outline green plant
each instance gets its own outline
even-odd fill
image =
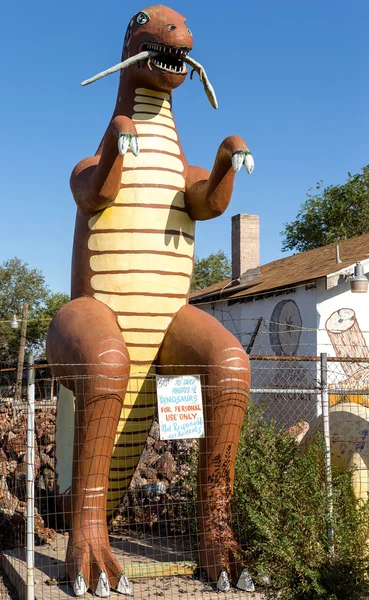
[[[251,405],[243,428],[237,457],[233,511],[234,528],[254,576],[261,573],[270,577],[268,589],[269,597],[287,600],[360,600],[369,596],[369,588],[366,577],[369,504],[356,502],[352,490],[352,472],[340,473],[334,477],[333,491],[334,515],[332,523],[335,533],[333,556],[327,533],[328,498],[324,475],[324,449],[322,440],[318,439],[303,454],[293,439],[273,422],[267,422],[261,409]]]

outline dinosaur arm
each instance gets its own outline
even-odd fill
[[[226,209],[230,202],[236,173],[232,165],[232,157],[235,152],[247,150],[248,149],[244,141],[239,136],[230,136],[223,141],[219,148],[211,173],[199,167],[189,167],[186,182],[185,202],[189,216],[194,220],[207,220],[221,215]]]
[[[118,139],[121,132],[136,135],[136,130],[134,124],[130,118],[123,116],[117,116],[111,122],[106,132],[102,143],[96,155],[83,160],[77,164],[72,173],[70,183],[72,192],[78,207],[81,212],[86,214],[98,211],[103,209],[115,200],[121,186],[121,180],[124,157],[119,154],[118,147]]]

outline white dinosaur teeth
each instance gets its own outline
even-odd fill
[[[137,157],[139,153],[139,145],[138,136],[132,136],[130,143],[130,147],[133,154]]]
[[[242,151],[238,151],[233,154],[232,159],[232,163],[233,169],[235,173],[239,172],[244,162],[244,154]]]
[[[80,596],[84,595],[87,591],[87,587],[86,584],[85,579],[82,573],[79,573],[73,585],[73,589],[74,593],[76,596]]]
[[[247,592],[253,592],[255,591],[255,587],[251,576],[247,568],[244,568],[236,585],[240,589]]]
[[[117,592],[126,595],[132,595],[132,587],[124,573],[122,574],[119,579],[116,589]]]
[[[118,140],[118,149],[119,153],[121,156],[125,155],[128,149],[129,145],[129,137],[126,135],[121,135]]]
[[[219,591],[226,592],[230,591],[231,587],[229,579],[227,572],[223,570],[220,574],[217,583],[217,588]]]
[[[246,155],[244,159],[244,164],[248,174],[251,174],[253,172],[254,168],[254,161],[253,157],[250,153]]]
[[[103,570],[100,574],[97,585],[95,591],[95,595],[102,598],[106,598],[106,597],[110,596],[110,589],[108,579],[104,571]]]

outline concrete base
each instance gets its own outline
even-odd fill
[[[166,541],[166,545],[159,539],[128,536],[110,536],[111,546],[114,553],[132,584],[134,599],[139,600],[153,600],[160,596],[163,600],[196,600],[202,598],[206,600],[261,600],[265,597],[256,592],[250,593],[232,590],[228,593],[215,592],[214,587],[193,578],[192,574],[196,567],[192,550],[175,549],[176,537]],[[64,582],[65,576],[64,563],[68,537],[58,534],[52,545],[35,547],[35,600],[68,600],[68,597],[74,597],[72,587]],[[21,600],[27,600],[26,585],[27,571],[25,561],[25,553],[22,548],[4,552],[2,558],[4,570],[17,591]],[[122,600],[126,597],[111,591],[111,600]],[[46,582],[53,578],[57,581],[57,585],[48,585]],[[92,598],[92,593],[86,593],[86,600]],[[181,537],[177,542],[184,543]]]

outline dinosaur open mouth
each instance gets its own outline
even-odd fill
[[[151,43],[143,44],[143,49],[152,52],[156,52],[155,56],[151,56],[150,62],[148,63],[150,67],[150,63],[161,70],[175,74],[184,75],[188,72],[185,64],[183,58],[187,56],[189,49],[184,47],[176,47]]]

